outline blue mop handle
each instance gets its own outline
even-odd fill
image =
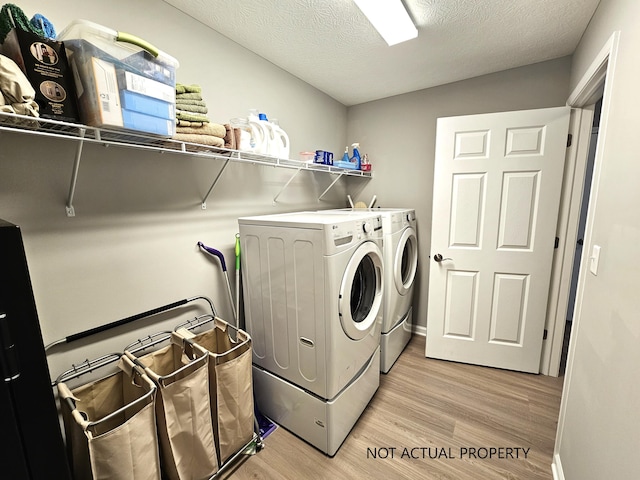
[[[202,242],[198,242],[198,244],[197,245],[208,253],[213,255],[219,258],[222,268],[223,272],[227,272],[227,269],[225,260],[223,255],[220,251],[215,249],[211,247],[205,246]]]

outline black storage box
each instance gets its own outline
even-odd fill
[[[35,99],[39,107],[40,117],[74,123],[79,123],[73,77],[67,61],[66,53],[62,42],[43,38],[31,32],[15,28],[10,31],[0,49],[2,53],[16,62],[32,85],[36,92]]]

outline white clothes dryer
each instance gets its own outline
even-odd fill
[[[335,454],[379,386],[379,345],[382,320],[383,283],[382,217],[374,212],[354,212],[351,216],[337,213],[298,212],[294,213],[239,218],[245,314],[245,326],[253,341],[254,382],[257,404],[261,412],[329,455]]]
[[[413,289],[417,270],[418,250],[415,210],[402,208],[372,208],[370,209],[345,209],[320,211],[359,212],[367,211],[381,215],[383,230],[384,285],[383,316],[380,346],[381,352],[381,359],[380,370],[387,374],[412,337],[412,317]]]

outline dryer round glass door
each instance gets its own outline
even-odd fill
[[[380,309],[382,296],[382,254],[378,246],[372,242],[364,242],[354,253],[346,267],[340,290],[339,309],[340,318],[343,329],[348,336],[356,341],[364,338],[374,327]]]
[[[406,295],[413,284],[417,269],[417,237],[414,229],[410,227],[405,229],[398,243],[394,258],[394,274],[393,272],[395,286],[400,295]]]

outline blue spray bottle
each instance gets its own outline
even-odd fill
[[[343,155],[342,160],[344,162],[350,162],[350,160],[348,150],[348,146],[346,146],[345,149],[345,151]]]
[[[359,149],[359,143],[353,143],[352,145],[353,151],[353,155],[350,160],[351,162],[355,162],[356,164],[356,169],[360,170],[361,166],[361,159]]]

